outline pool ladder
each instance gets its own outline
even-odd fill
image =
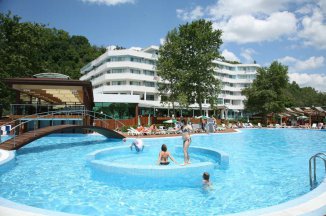
[[[316,177],[316,159],[319,158],[324,161],[325,169],[325,174],[326,172],[326,153],[321,152],[314,155],[309,159],[309,169],[310,185],[310,189],[312,190],[318,186],[318,183]]]

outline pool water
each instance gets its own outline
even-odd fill
[[[211,148],[222,151],[229,155],[230,163],[228,169],[217,169],[211,174],[214,190],[208,192],[199,186],[189,187],[179,186],[171,187],[132,187],[132,184],[127,187],[119,187],[109,182],[103,182],[92,178],[92,171],[86,162],[86,155],[94,151],[110,147],[131,145],[132,140],[128,139],[126,143],[119,140],[107,139],[103,136],[89,135],[50,135],[34,142],[17,151],[17,165],[12,169],[0,174],[0,196],[12,201],[40,208],[77,214],[93,215],[217,215],[233,213],[275,205],[293,199],[310,191],[308,167],[308,161],[311,156],[317,153],[326,151],[326,131],[316,130],[272,129],[250,129],[234,134],[193,135],[191,145]],[[144,145],[153,147],[154,157],[144,158],[140,160],[116,158],[120,162],[141,164],[145,161],[156,162],[161,145],[165,143],[170,151],[177,145],[182,145],[182,137],[175,138],[143,139]],[[319,181],[323,180],[324,170],[318,161],[317,175]],[[182,162],[182,156],[175,155],[178,162]],[[143,155],[130,152],[134,157]],[[125,181],[134,181],[131,177]]]
[[[136,152],[134,148],[131,150],[128,148],[124,149],[120,152],[115,154],[111,154],[104,156],[100,157],[100,160],[110,162],[129,165],[157,165],[158,160],[158,156],[161,150],[161,145],[157,145],[153,144],[154,145],[149,145],[144,147],[143,151]],[[179,151],[176,152],[174,148],[168,149],[170,155],[176,160],[176,165],[169,157],[170,166],[178,166],[184,163],[184,159],[183,152]],[[216,163],[211,156],[207,156],[203,154],[197,153],[192,153],[191,164],[196,164],[202,162],[209,162]],[[175,145],[170,145],[173,146]]]

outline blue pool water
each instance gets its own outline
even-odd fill
[[[92,171],[86,162],[86,155],[97,150],[115,146],[130,145],[131,139],[125,143],[117,140],[108,140],[101,136],[91,135],[51,135],[34,142],[17,151],[17,165],[6,172],[0,174],[0,196],[13,201],[40,208],[77,214],[96,215],[203,215],[211,214],[218,215],[271,206],[290,200],[309,192],[308,161],[311,156],[318,152],[326,152],[326,131],[316,130],[272,129],[253,129],[234,134],[192,135],[192,145],[212,148],[229,154],[230,163],[228,169],[215,169],[214,173],[211,173],[214,190],[206,191],[196,185],[192,187],[176,186],[171,188],[161,187],[132,187],[132,183],[127,187],[121,187],[92,178]],[[159,152],[161,146],[164,142],[171,151],[174,146],[183,144],[180,136],[175,138],[149,139],[143,139],[145,145],[151,146]],[[318,181],[322,180],[324,173],[322,164],[318,163]],[[126,163],[141,163],[145,160],[116,159]],[[182,162],[182,157],[176,156],[177,161]],[[154,163],[157,157],[147,159]],[[135,182],[135,184],[142,184],[142,182]],[[134,181],[131,177],[129,181]]]

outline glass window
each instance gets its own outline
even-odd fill
[[[111,72],[114,73],[123,73],[127,71],[124,69],[112,69]]]
[[[155,87],[155,83],[153,82],[151,82],[145,81],[144,84],[146,87]]]
[[[155,72],[154,74],[154,71],[144,70],[144,74],[147,75],[154,76]]]
[[[134,74],[140,74],[142,72],[140,70],[136,69],[130,69],[130,72]]]
[[[223,98],[218,98],[218,102],[217,100],[218,104],[224,104],[224,102]]]
[[[148,95],[147,93],[146,98],[146,100],[154,101],[154,95]]]
[[[130,81],[130,85],[134,85],[139,86],[141,85],[141,82],[137,81]]]
[[[112,81],[112,85],[126,85],[126,81]]]

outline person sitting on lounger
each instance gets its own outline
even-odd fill
[[[173,157],[171,155],[169,151],[167,151],[167,147],[164,143],[161,147],[161,152],[159,153],[158,160],[157,164],[162,165],[169,165],[170,161],[169,163],[168,158],[170,158],[173,162],[177,164],[177,163]]]

